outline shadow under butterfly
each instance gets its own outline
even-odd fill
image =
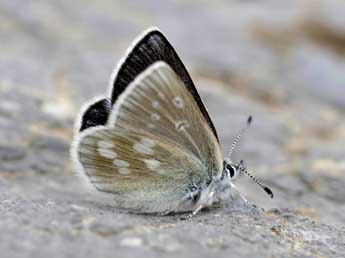
[[[273,198],[273,192],[248,173],[242,161],[236,164],[231,161],[231,155],[238,141],[251,122],[251,117],[233,142],[228,156],[223,162],[218,137],[215,128],[186,69],[172,46],[158,29],[152,28],[143,33],[131,46],[113,74],[111,81],[109,96],[97,98],[83,108],[76,122],[75,140],[70,151],[79,173],[86,174],[94,187],[100,191],[113,194],[116,206],[134,212],[143,213],[166,214],[176,212],[191,212],[183,219],[189,219],[204,207],[210,206],[230,199],[232,191],[237,191],[233,183],[234,179],[241,173],[247,174]],[[245,198],[239,195],[245,202],[250,204]]]

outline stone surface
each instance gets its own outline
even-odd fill
[[[1,258],[28,257],[221,257],[345,257],[345,124],[344,120],[345,100],[345,49],[344,4],[342,0],[322,1],[192,1],[29,1],[0,1],[0,232]],[[160,27],[175,46],[191,73],[217,128],[225,155],[233,139],[249,114],[253,114],[254,122],[234,154],[234,160],[245,159],[250,172],[272,187],[276,197],[271,200],[245,176],[236,182],[243,195],[263,209],[251,209],[237,199],[221,207],[202,212],[190,221],[179,221],[180,215],[163,217],[133,215],[116,209],[112,204],[111,197],[89,189],[71,166],[69,148],[72,139],[74,119],[82,103],[106,90],[109,76],[115,64],[135,36],[142,30],[151,25]]]

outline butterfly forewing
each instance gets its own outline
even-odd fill
[[[188,186],[205,184],[214,176],[220,174],[222,165],[220,150],[217,140],[202,114],[193,98],[177,75],[167,64],[160,62],[151,66],[132,83],[120,97],[112,110],[108,126],[91,130],[82,136],[77,150],[79,159],[85,171],[95,186],[100,190],[115,193],[115,197],[122,207],[145,212],[162,212],[177,209],[188,194]]]
[[[219,159],[220,155],[219,146],[213,133],[200,111],[196,102],[176,73],[166,64],[162,62],[158,62],[152,66],[137,80],[131,86],[131,90],[125,93],[119,100],[119,104],[110,117],[110,124],[117,128],[138,132],[138,131],[149,132],[154,135],[158,136],[178,145],[198,158],[206,165],[210,167],[210,171],[219,171]]]
[[[136,40],[134,45],[132,46],[114,74],[113,78],[111,96],[111,103],[114,104],[120,95],[136,77],[150,66],[158,61],[162,61],[168,64],[175,72],[182,81],[189,92],[197,103],[199,108],[208,124],[216,137],[217,139],[217,133],[205,107],[204,106],[191,78],[187,70],[173,47],[163,34],[156,28],[151,28],[146,31]]]

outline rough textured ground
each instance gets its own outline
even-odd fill
[[[345,257],[345,124],[344,120],[345,102],[345,8],[343,1],[201,1],[130,1],[36,1],[0,0],[0,253],[3,258],[33,257],[210,257]],[[179,221],[179,216],[156,217],[132,215],[116,210],[107,196],[87,191],[78,177],[74,175],[69,159],[69,148],[72,137],[73,120],[82,102],[105,91],[113,66],[131,41],[140,31],[151,25],[159,26],[168,36],[189,68],[216,125],[225,152],[249,113],[254,116],[254,123],[235,154],[236,159],[245,159],[250,170],[272,188],[276,197],[272,201],[256,186],[243,177],[238,183],[243,194],[266,211],[250,209],[237,200],[221,208],[202,212],[191,221]]]

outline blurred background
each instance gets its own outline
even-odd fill
[[[2,231],[0,241],[8,254],[17,254],[12,250],[29,251],[34,258],[36,245],[45,239],[47,251],[66,245],[66,235],[78,243],[98,243],[105,255],[112,241],[100,244],[93,238],[83,235],[82,240],[73,238],[84,230],[112,236],[106,228],[111,228],[117,232],[122,225],[145,224],[147,218],[133,217],[120,213],[120,226],[112,221],[115,212],[111,206],[102,206],[93,194],[86,195],[73,171],[69,158],[69,147],[72,140],[74,119],[83,102],[106,91],[111,73],[116,63],[136,36],[149,26],[159,27],[175,48],[189,71],[215,123],[225,154],[248,115],[253,115],[254,122],[234,154],[235,161],[244,159],[250,171],[273,189],[276,198],[271,200],[244,176],[238,183],[243,195],[275,215],[287,212],[287,217],[305,218],[320,225],[333,226],[341,231],[333,233],[344,238],[345,208],[345,17],[345,2],[341,0],[303,1],[264,0],[226,1],[113,1],[109,0],[89,1],[40,1],[0,0],[0,227]],[[140,246],[150,242],[150,236],[143,237],[143,242],[131,236],[130,240],[123,240],[124,246]],[[337,257],[329,249],[332,241],[327,241],[326,256]],[[168,232],[168,240],[160,241],[163,250],[172,241]],[[60,255],[67,257],[70,253],[62,247]],[[253,242],[262,249],[258,238]],[[60,232],[52,238],[50,232]],[[248,242],[242,239],[243,246]]]

